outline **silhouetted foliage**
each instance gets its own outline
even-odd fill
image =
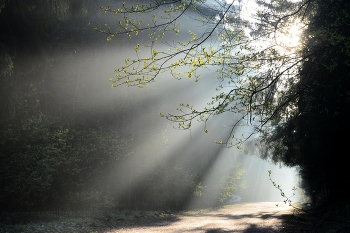
[[[305,59],[300,70],[300,80],[297,86],[299,93],[296,101],[297,113],[284,122],[277,122],[274,133],[265,141],[272,153],[273,161],[282,161],[290,166],[299,166],[301,175],[304,180],[304,186],[314,202],[318,203],[326,201],[338,202],[349,200],[347,188],[350,184],[347,178],[347,166],[344,162],[347,151],[348,132],[350,128],[349,117],[349,73],[350,63],[349,30],[345,29],[350,20],[350,4],[346,1],[310,1],[309,11],[307,17],[308,27],[303,36],[304,46],[302,52]]]

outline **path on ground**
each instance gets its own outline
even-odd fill
[[[123,229],[116,229],[113,231],[107,231],[110,233],[162,233],[227,233],[225,232],[256,233],[283,232],[288,232],[283,228],[282,221],[292,214],[293,208],[280,203],[266,202],[259,202],[257,203],[245,203],[233,205],[228,208],[224,208],[194,215],[180,215],[177,219],[152,224],[145,226],[140,226]],[[275,205],[279,203],[279,207]]]

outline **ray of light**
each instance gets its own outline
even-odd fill
[[[126,125],[118,125],[119,116],[114,119],[110,119],[111,124],[124,132],[136,132],[141,135],[133,135],[134,139],[132,143],[131,156],[124,158],[113,170],[121,175],[114,182],[119,184],[116,195],[121,197],[128,194],[132,190],[142,184],[143,179],[149,176],[163,163],[170,163],[180,166],[187,162],[191,163],[192,169],[202,171],[203,185],[213,186],[221,177],[230,172],[228,164],[234,164],[245,160],[243,166],[249,174],[248,181],[251,188],[241,194],[243,200],[277,200],[276,195],[272,193],[268,179],[267,170],[273,170],[278,175],[275,182],[280,182],[279,178],[283,177],[274,166],[251,158],[243,160],[236,150],[223,150],[221,146],[214,143],[215,140],[225,139],[230,132],[230,128],[225,126],[233,124],[234,120],[231,114],[223,115],[208,123],[209,134],[204,133],[203,124],[195,124],[192,130],[187,132],[172,130],[173,124],[159,117],[159,112],[170,112],[181,102],[188,102],[199,108],[204,107],[212,95],[216,86],[213,79],[205,79],[195,84],[190,80],[171,80],[165,75],[156,83],[144,89],[136,89],[123,87],[109,90],[109,83],[101,85],[106,78],[114,75],[113,70],[118,64],[122,64],[124,58],[121,54],[129,54],[131,48],[121,48],[101,50],[94,50],[94,60],[89,53],[82,51],[66,56],[75,56],[77,61],[84,65],[80,70],[80,74],[75,77],[73,94],[67,102],[74,105],[73,110],[80,111],[84,114],[91,114],[91,119],[94,112],[108,111],[113,112],[117,109],[120,113],[121,118],[127,116],[128,120],[122,123]],[[68,96],[68,92],[65,85],[55,91]],[[91,92],[88,99],[82,100],[79,92]],[[101,83],[90,90],[87,86],[89,82]],[[219,194],[219,190],[212,190],[213,198]],[[188,207],[197,206],[194,198]],[[158,121],[158,127],[154,128],[153,121]],[[204,76],[212,76],[212,73],[208,72]],[[287,183],[286,179],[282,179],[283,185]],[[63,68],[70,65],[62,64]],[[291,178],[289,183],[295,182]],[[67,59],[68,63],[73,59]],[[151,127],[146,126],[150,122]]]

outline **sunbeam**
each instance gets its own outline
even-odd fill
[[[93,208],[102,210],[108,206],[124,209],[157,209],[166,208],[179,209],[223,205],[234,195],[239,195],[243,201],[282,200],[273,193],[277,192],[268,179],[268,170],[273,170],[277,184],[283,175],[276,166],[257,159],[254,155],[243,155],[241,149],[229,148],[226,142],[235,135],[246,137],[253,129],[244,122],[238,127],[234,127],[243,115],[230,112],[220,112],[220,108],[198,120],[193,119],[189,130],[179,130],[179,123],[160,116],[196,113],[193,109],[215,108],[222,99],[214,97],[221,92],[229,92],[235,84],[228,82],[217,76],[217,68],[233,65],[225,63],[224,53],[219,53],[218,61],[224,62],[196,68],[193,75],[189,75],[190,64],[201,64],[203,59],[195,53],[180,53],[171,58],[169,62],[192,55],[192,62],[179,67],[176,71],[182,74],[176,79],[171,77],[172,69],[160,74],[143,88],[132,87],[128,84],[111,88],[111,82],[119,73],[113,71],[128,62],[148,56],[156,50],[170,55],[168,48],[202,33],[208,35],[211,28],[215,34],[230,24],[229,19],[225,19],[222,25],[218,23],[218,11],[203,8],[201,14],[209,17],[208,25],[193,19],[200,15],[190,8],[180,21],[179,28],[183,34],[166,35],[160,43],[144,46],[150,39],[142,31],[137,35],[117,35],[112,39],[96,32],[91,28],[107,24],[116,26],[115,15],[100,13],[100,2],[87,1],[89,12],[77,20],[66,21],[60,18],[49,27],[38,22],[44,28],[51,28],[40,36],[47,39],[46,47],[33,53],[28,45],[28,51],[17,58],[19,51],[11,56],[16,59],[16,69],[10,83],[12,96],[4,106],[11,108],[7,116],[9,121],[14,121],[22,131],[41,128],[32,138],[44,136],[39,140],[45,153],[29,152],[44,156],[42,167],[51,167],[47,163],[55,161],[55,166],[44,175],[39,175],[35,181],[38,186],[47,183],[39,181],[46,176],[48,187],[56,188],[51,198],[57,202],[53,205],[59,206],[63,203],[73,203],[71,208]],[[214,37],[200,44],[198,52],[220,48],[222,41]],[[243,9],[240,17],[250,17],[249,6],[240,1],[226,1],[234,4],[234,11]],[[290,26],[290,41],[281,39],[288,44],[296,44],[300,25]],[[284,179],[282,188],[288,190],[291,186]],[[233,82],[237,75],[230,72],[227,77]],[[207,54],[205,58],[209,61],[216,54]],[[241,48],[237,46],[229,52],[236,53]],[[47,125],[41,122],[49,118]],[[30,144],[25,150],[33,150]],[[50,137],[45,135],[49,132],[54,133]],[[8,135],[17,131],[10,129]],[[216,1],[207,1],[209,6]],[[26,42],[18,43],[26,47]],[[38,164],[33,160],[31,166]],[[202,74],[197,78],[193,78],[197,74]],[[57,158],[62,155],[62,162]],[[290,179],[292,185],[296,180]],[[140,14],[136,19],[142,19]],[[13,35],[8,35],[9,41]],[[17,83],[21,83],[17,90]]]

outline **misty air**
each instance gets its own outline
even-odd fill
[[[349,125],[350,93],[349,71],[350,65],[349,3],[345,0],[230,0],[126,0],[0,0],[1,33],[0,38],[0,108],[0,232],[243,232],[350,232],[349,183],[346,158]]]

